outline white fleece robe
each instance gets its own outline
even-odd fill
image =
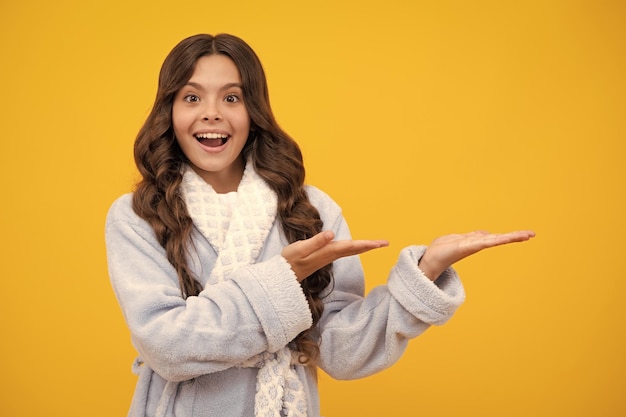
[[[236,367],[247,359],[265,351],[275,352],[285,346],[302,331],[312,326],[311,313],[299,283],[281,253],[287,243],[277,221],[265,242],[257,263],[237,269],[224,282],[207,282],[217,255],[206,239],[194,228],[190,266],[205,288],[198,296],[182,299],[177,276],[149,225],[133,212],[129,193],[115,201],[109,211],[106,222],[106,244],[110,279],[139,357],[133,368],[139,377],[128,416],[154,416],[162,397],[171,397],[166,416],[223,417],[253,416],[257,368]],[[359,256],[343,257],[333,263],[334,285],[324,300],[325,310],[319,324],[321,337],[319,366],[332,377],[339,379],[353,379],[367,376],[391,366],[402,355],[408,341],[425,331],[429,326],[445,323],[465,299],[464,289],[454,270],[450,268],[433,283],[416,266],[425,249],[424,245],[403,248],[389,275],[387,285],[376,287],[365,297],[363,272]],[[319,210],[325,229],[333,230],[337,240],[350,239],[350,233],[340,208],[330,197],[315,187],[307,186],[311,203]],[[319,402],[316,378],[299,365],[297,371],[307,396],[307,416],[319,417]],[[162,395],[168,381],[179,382],[174,393]]]

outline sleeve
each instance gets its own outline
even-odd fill
[[[336,379],[351,379],[365,377],[387,368],[397,361],[404,351],[409,340],[421,334],[431,326],[445,323],[465,300],[464,289],[455,271],[450,267],[433,283],[418,269],[418,262],[425,251],[426,246],[410,246],[401,251],[397,262],[391,270],[386,284],[375,288],[364,296],[364,276],[360,258],[356,256],[341,258],[333,263],[334,284],[324,300],[325,308],[319,324],[320,340],[320,368]],[[325,197],[326,202],[320,204],[320,212],[324,213],[325,228],[331,228],[335,233],[337,240],[351,239],[350,231],[340,209],[329,197]]]
[[[261,352],[278,350],[311,325],[312,320],[307,301],[295,276],[284,258],[277,255],[266,261],[238,269],[224,282],[208,286],[197,296],[182,298],[176,271],[168,261],[164,250],[157,241],[151,227],[132,212],[128,196],[113,204],[107,216],[105,237],[110,280],[130,331],[133,343],[146,364],[168,381],[182,381],[235,366]]]

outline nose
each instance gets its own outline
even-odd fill
[[[221,113],[218,105],[210,103],[209,103],[204,107],[202,115],[202,120],[207,122],[210,121],[218,121],[222,119]]]

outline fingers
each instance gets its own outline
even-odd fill
[[[436,279],[447,267],[465,258],[483,250],[497,246],[517,242],[523,242],[535,236],[534,232],[529,230],[525,230],[499,234],[494,234],[480,230],[463,234],[458,234],[446,235],[433,240],[426,250],[421,259],[419,265],[425,275],[432,279]]]
[[[535,236],[535,232],[528,230],[523,230],[521,231],[517,231],[499,234],[491,234],[487,232],[473,232],[467,235],[471,240],[475,239],[474,243],[482,247],[483,249],[506,244],[526,241]]]
[[[345,240],[341,241],[335,241],[328,244],[325,249],[327,256],[334,261],[339,258],[349,256],[361,254],[371,250],[388,246],[389,242],[385,240]]]
[[[303,258],[307,257],[324,247],[334,239],[334,233],[331,231],[324,231],[319,233],[308,239],[296,242],[293,244],[295,252],[297,250],[297,255]]]
[[[291,266],[299,281],[304,279],[317,270],[343,257],[358,255],[379,248],[388,246],[389,242],[385,240],[347,240],[335,241],[333,231],[325,231],[317,234],[311,238],[293,243],[284,248],[282,254]],[[526,241],[535,236],[534,231],[524,230],[498,234],[493,234],[483,230],[479,230],[469,233],[443,236],[433,241],[422,258],[434,259],[431,263],[435,265],[446,267],[481,250],[510,243]]]
[[[333,241],[334,235],[333,231],[325,231],[317,234],[311,238],[294,243],[296,254],[303,259],[313,256],[331,262],[339,258],[363,253],[373,249],[388,246],[388,241],[384,240],[349,240]]]
[[[371,250],[387,246],[389,242],[381,240],[342,240],[340,241],[332,241],[322,247],[311,253],[305,258],[302,260],[311,262],[317,269],[323,266],[331,263],[340,258],[361,254]]]
[[[334,235],[332,231],[326,231],[318,234],[309,239],[304,240],[293,243],[284,248],[282,254],[291,266],[299,281],[307,277],[315,271],[331,263],[340,258],[360,254],[378,248],[388,246],[388,241],[384,240],[351,240],[333,241]]]
[[[520,242],[528,240],[535,236],[534,232],[530,231],[517,231],[496,235],[498,241],[502,242],[503,244],[506,243]]]

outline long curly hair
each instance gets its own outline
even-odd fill
[[[322,230],[323,225],[318,211],[310,202],[304,187],[305,172],[301,150],[295,141],[280,128],[271,111],[266,77],[261,62],[251,47],[238,37],[227,34],[210,35],[200,34],[184,39],[172,49],[161,67],[155,104],[137,136],[134,146],[134,159],[141,176],[133,196],[133,210],[151,225],[159,242],[165,250],[169,261],[176,270],[183,298],[197,296],[203,289],[188,265],[187,259],[191,241],[192,221],[180,192],[182,177],[182,167],[187,161],[175,138],[172,122],[172,106],[176,94],[192,76],[198,59],[206,55],[223,54],[230,58],[239,70],[245,104],[250,118],[250,133],[242,151],[244,160],[251,159],[257,172],[277,194],[277,217],[289,243],[309,238]],[[320,352],[314,330],[324,310],[320,295],[332,282],[331,264],[318,270],[301,283],[312,313],[313,326],[296,337],[290,345],[302,353],[303,364],[314,364]]]

